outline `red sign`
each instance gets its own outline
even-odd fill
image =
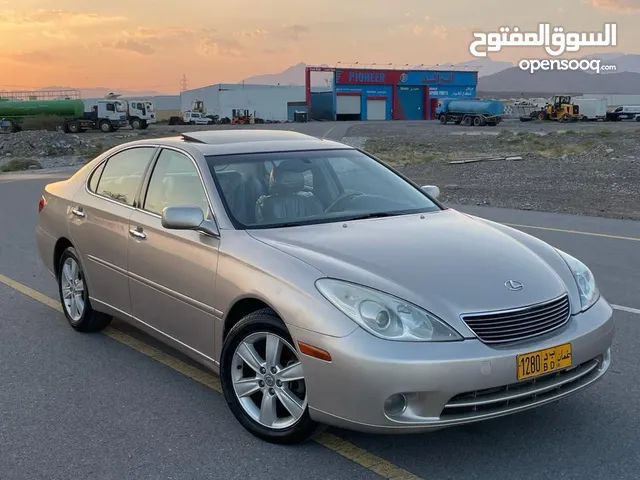
[[[395,70],[374,70],[367,69],[363,70],[336,70],[336,84],[372,85],[396,85],[400,83],[403,75],[406,75],[406,72]]]

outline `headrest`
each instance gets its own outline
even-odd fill
[[[296,193],[304,189],[304,177],[302,173],[285,169],[278,166],[272,170],[270,177],[270,189],[271,193],[275,194]]]

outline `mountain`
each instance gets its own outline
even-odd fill
[[[305,85],[305,70],[307,65],[301,62],[278,73],[266,74],[254,76],[245,79],[239,83],[267,85]],[[331,79],[333,74],[326,72],[314,72],[311,76],[311,82],[313,86],[327,86]],[[326,67],[328,65],[321,65]]]
[[[455,64],[451,63],[440,64],[439,67],[458,69],[461,68],[469,69],[478,71],[478,77],[489,76],[515,66],[512,62],[494,61],[489,58],[484,58],[482,59],[477,59]]]
[[[510,92],[514,93],[527,92],[532,92],[554,94],[568,93],[575,94],[640,94],[640,73],[630,72],[620,72],[603,75],[588,73],[581,71],[538,71],[534,75],[517,67],[514,67],[489,76],[479,78],[478,85],[478,92]]]

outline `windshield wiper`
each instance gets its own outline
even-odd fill
[[[378,218],[382,218],[400,215],[400,213],[386,212],[377,212],[375,213],[371,213],[359,215],[347,218],[346,221],[359,220]]]

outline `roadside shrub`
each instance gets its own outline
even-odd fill
[[[42,167],[40,163],[34,160],[28,159],[17,159],[12,159],[3,165],[0,165],[0,172],[10,172],[26,170],[32,167],[36,169],[41,169]]]

